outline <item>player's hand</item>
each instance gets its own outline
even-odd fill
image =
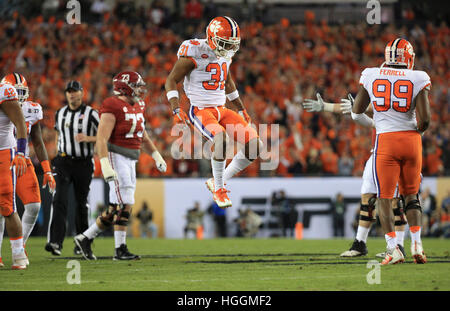
[[[245,120],[246,122],[250,124],[251,123],[251,119],[246,110],[244,109],[239,111],[238,110],[238,114],[242,116]]]
[[[108,182],[112,181],[117,180],[117,175],[110,163],[108,158],[106,157],[100,159],[101,164],[101,168],[104,180],[108,183]]]
[[[354,103],[354,99],[352,95],[350,94],[348,94],[348,99],[341,99],[340,110],[342,114],[347,114],[351,113],[353,104]]]
[[[49,172],[44,173],[43,180],[43,190],[48,184],[49,193],[53,195],[55,192],[56,187],[56,183],[52,173],[51,171]]]
[[[317,100],[307,99],[302,103],[304,109],[308,112],[319,112],[324,110],[324,102],[319,92],[316,94]]]
[[[83,134],[84,133],[80,133],[75,136],[75,140],[78,142],[86,142],[87,140],[87,135]]]
[[[11,170],[15,165],[16,171],[16,176],[19,177],[25,174],[27,167],[27,165],[25,157],[23,153],[19,152],[15,154],[15,156],[11,163],[10,168]]]
[[[166,163],[158,151],[154,151],[152,154],[153,159],[155,160],[156,166],[159,171],[163,173],[166,172],[167,168],[167,164]]]
[[[187,115],[182,109],[178,107],[173,110],[174,119],[177,124],[179,123],[188,125],[188,127],[190,123]]]

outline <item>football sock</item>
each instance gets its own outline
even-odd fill
[[[245,156],[241,149],[240,149],[226,168],[223,177],[224,181],[228,180],[247,167],[253,162],[244,157]]]
[[[10,241],[13,255],[14,254],[17,254],[22,252],[24,251],[23,242],[23,237],[18,237],[20,238],[11,239],[10,237]]]
[[[224,178],[223,178],[226,162],[227,161],[217,161],[212,158],[211,159],[212,171],[214,179],[215,189],[215,191],[220,190],[218,189],[224,188]]]
[[[396,233],[394,232],[390,232],[386,234],[385,233],[385,238],[387,243],[387,247],[388,249],[392,249],[396,248],[397,244]]]
[[[404,236],[405,232],[403,231],[395,231],[397,239],[397,244],[402,245],[400,246],[404,246]]]
[[[93,223],[84,233],[83,231],[83,235],[87,237],[90,240],[94,238],[102,231],[98,226],[96,222]]]
[[[0,258],[1,256],[1,249],[4,233],[5,224],[5,220],[3,216],[0,215]]]
[[[362,226],[358,226],[357,231],[356,239],[359,241],[364,241],[362,242],[366,243],[367,239],[370,229],[370,227],[368,228],[366,228]]]
[[[119,248],[121,244],[126,244],[126,231],[122,231],[116,230],[114,231],[115,247],[115,248]]]
[[[31,204],[26,204],[24,207],[24,212],[22,218],[22,222],[23,238],[25,244],[30,235],[33,229],[39,214],[40,207],[40,203],[29,203]]]
[[[411,228],[410,226],[411,243],[414,244],[414,242],[421,243],[421,227],[419,226],[412,226]]]

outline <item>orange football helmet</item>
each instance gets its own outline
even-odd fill
[[[7,83],[14,86],[18,94],[18,101],[21,103],[26,101],[29,96],[29,90],[27,82],[23,75],[19,73],[13,73],[5,76],[1,81],[1,83]]]
[[[408,69],[413,69],[414,65],[415,54],[412,46],[409,41],[401,38],[397,38],[397,39],[390,41],[387,45],[385,49],[385,62],[382,64],[391,65],[402,65],[407,66]]]
[[[238,25],[232,18],[225,16],[221,17],[217,17],[212,20],[207,27],[206,31],[208,46],[213,50],[217,57],[224,57],[230,60],[239,49],[240,41],[240,29]]]

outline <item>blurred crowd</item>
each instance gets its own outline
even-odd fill
[[[450,29],[445,23],[397,27],[393,25],[377,25],[359,24],[331,25],[318,20],[309,11],[305,23],[294,25],[284,18],[278,24],[264,25],[256,14],[251,19],[239,21],[242,38],[240,49],[232,61],[231,72],[247,110],[257,127],[261,124],[269,124],[267,132],[259,133],[263,138],[270,137],[271,124],[279,124],[279,136],[270,147],[279,149],[279,164],[276,170],[262,171],[257,160],[239,176],[279,176],[328,175],[361,176],[371,149],[371,131],[354,124],[350,116],[328,113],[308,113],[301,108],[301,102],[307,98],[314,98],[319,91],[326,102],[338,102],[349,93],[356,94],[360,73],[366,67],[382,65],[385,43],[399,36],[406,38],[412,43],[416,54],[415,68],[426,71],[431,76],[432,88],[430,95],[432,121],[430,128],[423,137],[423,173],[427,176],[450,175],[450,95],[448,86],[450,61],[446,53],[450,48]],[[31,99],[40,103],[44,107],[43,135],[50,158],[56,154],[54,123],[55,111],[65,104],[64,87],[68,80],[80,80],[84,89],[84,102],[98,109],[105,98],[111,96],[112,78],[118,71],[135,70],[143,76],[148,86],[146,122],[149,133],[167,162],[168,168],[164,176],[194,177],[210,175],[209,160],[172,159],[171,146],[178,137],[171,135],[173,119],[164,91],[165,80],[177,58],[176,53],[182,41],[189,38],[204,38],[207,23],[216,13],[214,5],[191,0],[177,16],[170,14],[163,1],[153,1],[151,6],[136,8],[131,1],[120,1],[113,7],[100,0],[90,1],[83,16],[90,22],[70,25],[56,14],[61,8],[59,1],[41,1],[42,15],[31,16],[13,11],[11,19],[0,22],[0,67],[3,75],[13,71],[21,72],[28,80]],[[150,156],[142,154],[137,168],[139,177],[161,176]],[[97,162],[95,175],[100,176],[100,166]],[[183,96],[183,108],[187,110],[187,98]]]

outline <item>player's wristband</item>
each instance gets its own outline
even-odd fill
[[[172,91],[168,91],[166,95],[168,100],[169,100],[175,97],[178,98],[179,98],[179,94],[177,90],[170,90]]]
[[[27,139],[23,138],[19,138],[18,140],[17,138],[17,152],[20,153],[25,154],[27,142]]]
[[[51,174],[50,164],[48,160],[45,160],[41,162],[42,170],[43,168],[44,173],[48,173],[50,172]]]
[[[234,92],[227,94],[226,95],[227,99],[230,101],[232,101],[238,98],[239,96],[238,90],[235,90]]]

